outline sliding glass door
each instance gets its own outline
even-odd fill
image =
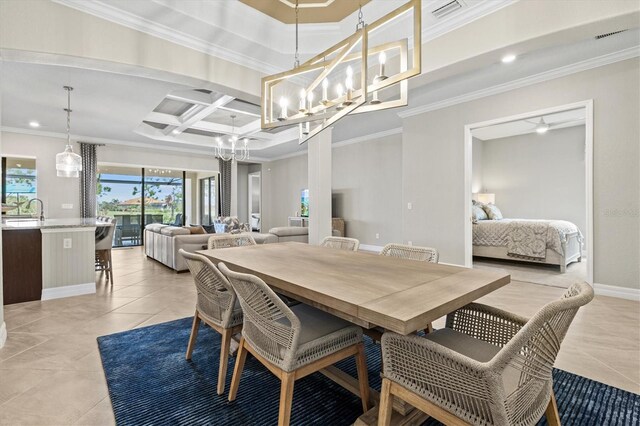
[[[137,168],[99,165],[97,189],[98,215],[116,218],[116,229],[114,235],[114,247],[136,246],[143,244],[143,230],[146,225],[153,223],[181,226],[185,223],[185,191],[184,178],[185,172],[181,171],[162,169]]]
[[[176,226],[183,226],[184,222],[185,201],[184,192],[184,176],[185,172],[181,171],[161,169],[144,169],[144,185],[145,193],[144,214],[145,224],[158,223],[170,224]]]
[[[138,168],[113,167],[109,166],[98,166],[97,200],[98,208],[98,215],[116,218],[116,226],[113,243],[115,247],[142,245],[142,184],[142,169]]]

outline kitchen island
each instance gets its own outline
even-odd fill
[[[3,260],[3,301],[5,305],[35,300],[44,300],[86,294],[95,293],[95,228],[113,225],[93,218],[47,219],[43,221],[23,218],[18,219],[2,218],[3,244],[2,252]]]

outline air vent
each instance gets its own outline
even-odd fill
[[[621,33],[627,31],[626,28],[625,30],[621,30],[613,32],[602,34],[595,36],[596,41],[597,40],[601,39]]]
[[[463,7],[462,3],[458,0],[453,0],[443,5],[436,9],[431,12],[436,19],[440,19],[462,8]]]

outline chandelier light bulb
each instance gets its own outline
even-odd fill
[[[336,86],[336,91],[337,97],[342,97],[344,93],[344,90],[342,84],[338,83]]]
[[[326,104],[327,102],[328,104],[328,96],[327,91],[328,93],[329,82],[327,78],[325,78],[322,83],[322,103]]]
[[[306,112],[305,103],[306,105],[306,92],[303,88],[300,92],[299,112],[303,113]]]
[[[279,102],[280,108],[280,114],[278,118],[279,121],[283,121],[287,119],[288,117],[288,109],[287,111],[288,103],[288,99],[284,97],[281,97]]]
[[[385,79],[387,78],[385,74],[386,54],[383,50],[379,55],[379,75],[378,77],[380,81]]]

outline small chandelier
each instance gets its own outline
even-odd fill
[[[82,169],[82,161],[81,156],[73,152],[70,135],[70,116],[72,111],[70,105],[70,94],[73,88],[69,86],[62,87],[67,91],[68,104],[65,110],[67,113],[67,142],[64,152],[56,154],[56,168],[58,177],[79,177],[79,173]]]
[[[223,146],[223,141],[221,137],[216,137],[217,144],[214,148],[215,156],[224,161],[243,161],[249,159],[249,151],[248,146],[249,138],[243,138],[243,143],[239,148],[238,145],[239,137],[235,133],[235,121],[236,115],[231,115],[232,123],[232,131],[228,141],[231,146],[230,153]]]

